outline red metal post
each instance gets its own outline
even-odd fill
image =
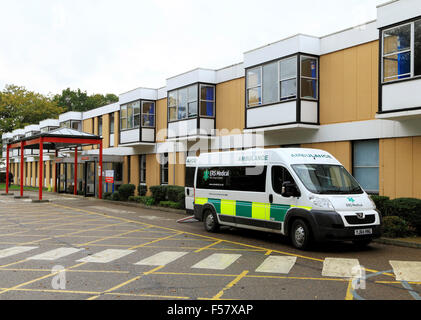
[[[43,178],[43,139],[41,136],[40,140],[39,149],[39,199],[40,201],[42,200],[42,196]]]
[[[78,166],[78,147],[76,147],[75,150],[74,171],[74,195],[77,195],[77,190]]]
[[[58,154],[58,150],[55,150],[54,168],[55,172],[54,187],[54,192],[57,193],[57,183],[58,177],[57,162]]]
[[[9,188],[9,155],[10,145],[7,145],[6,152],[7,150],[6,161],[6,194],[8,194]]]
[[[103,161],[103,148],[102,141],[100,142],[99,155],[99,189],[98,187],[99,195],[99,199],[102,199],[102,181]]]
[[[20,149],[21,153],[20,170],[20,196],[23,197],[23,187],[24,181],[23,183],[24,176],[23,178],[24,172],[24,144],[22,140],[21,144],[21,148]]]

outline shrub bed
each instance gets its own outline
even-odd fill
[[[388,216],[383,219],[383,227],[382,225],[383,236],[391,238],[400,238],[412,236],[414,235],[414,228],[413,228],[403,219],[399,217],[395,216]]]
[[[126,201],[130,198],[128,197],[134,196],[134,191],[135,193],[136,186],[132,184],[124,184],[119,187],[118,192],[120,196],[120,200],[122,201]]]
[[[170,208],[177,209],[182,209],[179,202],[169,201],[161,201],[159,204],[159,206]]]

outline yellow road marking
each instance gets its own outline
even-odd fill
[[[348,285],[346,294],[345,299],[346,300],[353,300],[354,298],[351,292],[352,286],[352,281],[354,280],[349,280],[349,284]]]
[[[127,274],[131,272],[127,271],[123,271],[105,270],[86,270],[80,269],[78,270],[67,270],[67,272],[80,273],[110,273]],[[51,270],[43,269],[37,269],[19,268],[1,268],[0,271],[15,271],[34,272],[51,272]]]
[[[5,265],[1,265],[0,267],[1,269],[9,266],[14,265],[27,261],[27,259],[22,259],[24,260],[21,260],[11,263]]]
[[[178,234],[175,234],[168,236],[160,238],[157,239],[143,244],[134,246],[129,248],[129,250],[133,250],[142,247],[161,241],[169,239],[175,236],[183,234],[183,232],[179,232]]]
[[[124,286],[138,280],[144,276],[144,275],[148,275],[153,273],[153,272],[162,268],[164,266],[159,266],[147,272],[145,272],[141,275],[135,277],[127,281],[113,287],[101,293],[87,299],[88,300],[94,300],[101,296],[102,294],[109,293],[123,287]]]
[[[83,262],[70,267],[63,270],[59,271],[43,276],[40,277],[15,286],[11,288],[3,289],[5,290],[0,291],[0,295],[6,292],[14,290],[33,283],[39,281],[56,275],[60,273],[61,272],[65,272],[69,269],[78,267],[82,265],[86,264],[86,262]]]
[[[264,254],[267,256],[271,255],[271,254],[273,251],[274,250],[269,250]]]
[[[217,300],[221,298],[225,292],[226,291],[233,287],[236,284],[243,278],[247,275],[249,271],[245,270],[247,271],[244,271],[239,275],[232,281],[223,289],[212,298],[212,300]]]
[[[194,252],[197,253],[198,253],[202,251],[210,248],[222,242],[222,240],[219,240],[215,242],[199,249]]]
[[[144,230],[145,228],[141,228],[143,229],[138,229],[130,231],[127,231],[116,235],[104,237],[99,239],[95,240],[82,244],[78,245],[79,246],[85,246],[90,245],[94,243],[109,239],[118,238],[121,236],[123,236],[131,233],[138,232],[140,230]],[[147,228],[149,227],[145,227]]]

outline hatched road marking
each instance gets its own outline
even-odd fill
[[[212,255],[202,260],[190,268],[205,269],[224,270],[241,257],[241,254],[212,254]]]
[[[396,280],[401,281],[412,281],[416,282],[421,281],[421,262],[407,261],[389,261],[392,267],[396,277]]]
[[[128,250],[112,249],[109,249],[102,251],[93,255],[77,260],[79,262],[103,263],[108,263],[120,258],[121,258],[134,252],[136,251],[134,250]]]
[[[28,260],[44,260],[51,261],[59,259],[75,253],[85,249],[67,248],[59,248],[43,253],[28,258]]]
[[[296,262],[297,258],[298,257],[276,256],[270,256],[255,270],[256,272],[273,273],[288,274]]]
[[[0,251],[0,258],[3,258],[15,255],[22,253],[38,248],[39,247],[31,247],[21,246],[18,246],[9,248],[1,250]]]
[[[358,259],[331,258],[325,258],[323,265],[322,276],[332,277],[336,277],[351,278],[361,275],[361,267],[359,263]]]
[[[172,252],[164,251],[142,260],[134,264],[137,265],[160,266],[163,266],[168,264],[180,258],[189,253],[190,252]]]

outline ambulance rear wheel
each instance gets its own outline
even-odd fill
[[[311,232],[306,222],[300,219],[298,219],[293,222],[291,229],[290,235],[292,243],[296,248],[301,250],[305,250],[309,247],[311,238]]]
[[[219,224],[216,217],[214,213],[209,210],[206,210],[204,213],[204,224],[205,230],[209,232],[214,233],[219,231]]]

